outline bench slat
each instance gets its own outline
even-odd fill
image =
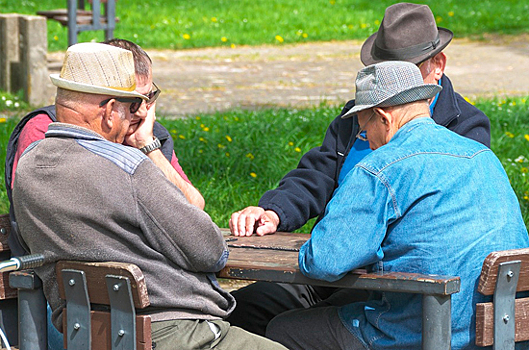
[[[89,296],[91,303],[109,305],[109,301],[105,279],[106,274],[128,277],[130,281],[134,304],[135,308],[142,309],[150,305],[144,276],[140,269],[134,264],[115,262],[88,262],[66,261],[59,261],[56,266],[57,278],[61,298],[66,299],[64,292],[64,288],[62,280],[62,269],[73,269],[85,271],[86,276]]]
[[[2,214],[4,215],[0,215],[0,252],[9,251],[10,251],[9,247],[7,242],[8,236],[11,232],[11,223],[8,214]]]
[[[499,264],[508,261],[521,260],[520,276],[518,280],[517,291],[525,291],[529,290],[529,248],[522,249],[517,249],[493,252],[488,255],[483,264],[482,270],[479,282],[478,289],[479,292],[484,295],[493,295],[496,286],[496,282]]]
[[[489,346],[493,344],[494,326],[494,306],[492,302],[488,303],[480,303],[476,304],[476,346]],[[515,314],[516,318],[515,323],[515,342],[529,340],[529,298],[518,298],[515,302]]]
[[[110,328],[111,322],[111,317],[109,312],[99,311],[91,311],[91,333],[92,349],[112,349],[111,342]],[[151,350],[152,345],[151,330],[151,317],[148,315],[136,315],[136,350]],[[67,309],[66,307],[63,317],[63,329],[67,329]],[[67,342],[64,338],[64,348],[67,349]]]

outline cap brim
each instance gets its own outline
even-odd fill
[[[384,107],[395,106],[413,102],[423,100],[427,100],[434,97],[434,96],[443,89],[440,85],[432,84],[424,84],[426,85],[417,86],[404,90],[395,95],[389,97],[381,101],[376,104],[368,105],[356,105],[341,117],[342,119],[349,118],[361,111],[364,110],[375,107]]]
[[[416,64],[420,63],[442,51],[451,41],[453,37],[453,33],[449,30],[444,28],[438,27],[439,39],[439,45],[433,50],[426,53],[422,55],[417,56],[410,59],[403,59],[403,61],[407,61]],[[364,43],[362,47],[360,56],[362,63],[366,66],[385,61],[388,60],[383,58],[373,56],[373,46],[377,37],[378,31],[371,35]]]
[[[139,97],[145,100],[149,100],[146,96],[139,93],[135,91],[128,91],[98,86],[91,85],[75,82],[61,78],[59,74],[50,74],[50,78],[53,84],[58,87],[63,89],[81,92],[95,94],[105,95],[109,95],[117,97]]]

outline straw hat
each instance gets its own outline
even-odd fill
[[[442,86],[435,84],[425,84],[419,69],[417,66],[409,62],[399,61],[388,61],[365,67],[360,70],[356,79],[356,95],[355,106],[342,116],[342,118],[348,118],[360,111],[374,107],[384,107],[400,105],[421,100],[426,100],[433,97],[442,90]]]
[[[117,97],[139,97],[143,99],[148,99],[143,95],[133,90],[136,88],[134,62],[132,52],[116,47],[99,43],[80,43],[70,46],[67,51],[60,74],[51,74],[50,78],[57,87],[70,90],[94,94],[110,95]]]
[[[453,37],[453,33],[448,29],[437,27],[435,19],[433,14],[428,6],[408,3],[398,3],[387,8],[383,19],[378,31],[369,37],[362,46],[361,53],[361,60],[365,66],[384,61],[395,60],[411,62],[417,64],[425,60],[434,56],[445,48],[449,44]]]

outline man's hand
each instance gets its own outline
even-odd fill
[[[148,108],[147,109],[147,114],[144,119],[140,118],[135,115],[133,117],[127,134],[125,138],[125,141],[127,145],[137,148],[141,148],[152,142],[154,139],[153,131],[154,123],[156,119],[155,114],[155,103]]]
[[[267,234],[272,234],[276,232],[280,221],[278,216],[274,211],[268,210],[264,210],[263,208],[250,206],[240,211],[233,213],[229,223],[231,233],[236,236],[251,236],[254,232],[259,236],[263,236]]]

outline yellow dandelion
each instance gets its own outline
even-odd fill
[[[191,38],[189,34],[185,33],[187,34],[183,34],[183,39],[188,40]]]
[[[232,49],[236,48],[236,45],[232,43],[230,46]]]
[[[213,22],[217,22],[217,18],[216,17],[212,17],[211,20]]]
[[[58,39],[60,38],[56,35],[52,38],[56,41],[60,40]]]
[[[378,20],[375,20],[374,24],[377,26],[381,25],[380,24],[380,20],[376,19]]]
[[[218,146],[219,149],[222,149],[226,147],[226,146],[223,145],[219,143]]]
[[[529,172],[529,169],[525,167],[522,167],[521,170],[522,174],[523,172],[524,174]]]
[[[308,34],[307,33],[303,33],[302,36],[303,38],[307,38],[308,36]]]
[[[505,132],[505,135],[510,138],[514,138],[514,134],[510,132],[506,131],[508,132]]]
[[[452,11],[448,12],[448,15],[451,17],[455,16],[454,15],[454,13],[455,12]]]
[[[283,43],[284,41],[283,37],[279,36],[281,35],[276,35],[275,38],[279,43]]]
[[[229,154],[231,153],[227,152],[225,153],[226,157],[229,157],[231,155]]]
[[[288,142],[289,147],[290,146],[293,146],[295,144],[292,142]]]
[[[252,153],[248,153],[247,155],[246,153],[246,157],[252,160],[255,158],[253,154]]]
[[[179,135],[180,140],[181,139],[185,139],[186,137],[183,135]]]
[[[528,142],[529,140],[529,134],[525,134],[524,137]]]
[[[176,135],[177,131],[176,129],[171,129],[171,133]]]
[[[5,118],[0,118],[0,123],[6,123],[7,119]]]
[[[200,127],[203,128],[205,127],[205,124],[200,124]]]
[[[439,23],[443,21],[442,17],[438,16],[436,18],[436,23]]]
[[[298,147],[296,147],[295,150],[297,152],[301,152],[301,149]]]
[[[207,142],[203,137],[199,137],[199,141],[206,143]]]
[[[232,138],[230,136],[226,135],[226,138],[228,142],[232,142]]]
[[[529,201],[529,196],[525,195],[527,196],[524,196],[524,200],[525,200]]]
[[[334,0],[330,0],[330,4],[333,5],[337,4],[336,3],[336,1]]]
[[[202,129],[206,132],[208,132],[210,130],[209,127],[205,127]]]
[[[197,120],[201,120],[201,117],[200,116],[196,116],[195,119]],[[203,125],[203,124],[202,123],[202,125]]]
[[[253,172],[251,172],[250,175],[251,177],[256,178],[257,176],[257,174]]]
[[[474,105],[474,102],[469,99],[469,98],[465,96],[464,98],[466,102],[471,103],[469,104]]]
[[[510,105],[512,106],[516,106],[516,102],[514,101],[512,101]]]
[[[225,37],[222,37],[221,40],[222,42],[226,42],[229,40]]]
[[[367,24],[365,23],[361,23],[360,26],[361,29],[365,29],[367,26]]]
[[[204,152],[201,148],[198,152],[201,154]]]

